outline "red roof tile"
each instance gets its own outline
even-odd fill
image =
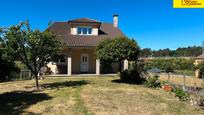
[[[204,53],[196,57],[196,59],[204,59]]]

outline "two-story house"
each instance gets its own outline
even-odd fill
[[[118,15],[114,15],[113,18],[113,23],[105,23],[91,19],[87,18],[82,18],[78,19],[70,20],[66,22],[54,22],[48,29],[55,32],[55,33],[59,35],[61,39],[66,45],[66,46],[61,53],[61,59],[57,62],[53,63],[53,62],[48,64],[48,67],[50,67],[53,74],[68,74],[69,76],[73,74],[86,73],[94,73],[98,75],[100,74],[100,61],[96,56],[95,52],[97,44],[102,40],[106,38],[113,39],[117,37],[125,36],[122,32],[118,27]],[[115,72],[119,69],[117,64],[112,64],[112,71]]]

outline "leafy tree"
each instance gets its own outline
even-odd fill
[[[164,49],[154,50],[154,51],[149,48],[145,48],[141,50],[141,52],[140,56],[143,57],[151,57],[149,56],[158,57],[170,57],[168,56],[173,57],[194,57],[200,55],[202,52],[202,47],[198,46],[191,46],[187,47],[182,47],[182,48],[180,47],[175,50],[171,50],[167,48],[168,49]]]
[[[3,30],[5,32],[1,33],[1,36],[5,45],[5,49],[8,54],[11,55],[26,65],[28,69],[32,70],[31,71],[35,77],[37,91],[39,89],[38,86],[38,74],[41,68],[42,67],[46,65],[50,60],[51,62],[51,57],[58,51],[61,46],[61,42],[57,39],[57,35],[52,32],[48,30],[41,32],[38,30],[31,30],[31,29],[28,22],[23,22],[17,25],[13,26],[12,26]]]
[[[170,49],[168,48],[166,49],[162,49],[161,51],[161,49],[157,51],[153,51],[153,56],[155,57],[159,57],[172,56],[172,53]]]
[[[120,38],[110,39],[106,39],[102,41],[98,44],[96,52],[97,56],[101,61],[109,63],[114,63],[118,62],[120,65],[120,72],[122,69],[122,62],[126,59],[130,61],[134,61],[138,59],[139,51],[139,46],[138,46],[136,41],[132,39],[131,40],[125,37],[118,37]]]
[[[140,57],[148,57],[152,56],[152,50],[149,48],[146,48],[142,49],[140,53]]]
[[[175,56],[179,57],[183,56],[184,57],[193,56],[197,56],[201,54],[202,52],[202,47],[198,46],[200,47],[195,46],[189,47],[191,46],[184,48],[179,48],[175,50]]]

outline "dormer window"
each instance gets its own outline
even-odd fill
[[[92,35],[92,28],[90,27],[77,27],[77,34],[80,35]]]

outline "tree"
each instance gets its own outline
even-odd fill
[[[153,51],[153,56],[155,57],[159,57],[172,56],[172,51],[168,48],[164,49],[161,49],[157,51]]]
[[[175,57],[194,57],[200,55],[202,52],[202,47],[198,46],[190,46],[186,47],[182,47],[182,48],[180,47],[175,50],[171,50],[167,48],[168,49],[161,49],[152,51],[150,48],[145,48],[141,50],[140,56],[143,57],[151,57],[149,56],[158,57],[170,57],[168,56]]]
[[[152,55],[152,50],[149,48],[145,48],[141,50],[140,55],[142,57],[148,57]]]
[[[139,46],[138,46],[136,41],[132,39],[131,40],[125,37],[117,37],[119,38],[111,39],[106,39],[100,42],[97,47],[96,53],[98,58],[103,62],[112,63],[116,63],[117,61],[120,65],[120,73],[122,69],[122,62],[127,59],[127,60],[132,61],[134,61],[138,59],[139,51]]]
[[[19,24],[5,29],[4,29],[1,35],[3,42],[5,45],[5,51],[10,55],[11,55],[26,65],[28,69],[30,69],[32,73],[35,77],[36,86],[37,90],[39,89],[38,82],[38,74],[41,68],[51,61],[52,56],[58,51],[61,46],[61,42],[57,39],[57,35],[52,32],[48,30],[41,32],[38,30],[31,30],[31,29],[28,22],[23,22]]]

